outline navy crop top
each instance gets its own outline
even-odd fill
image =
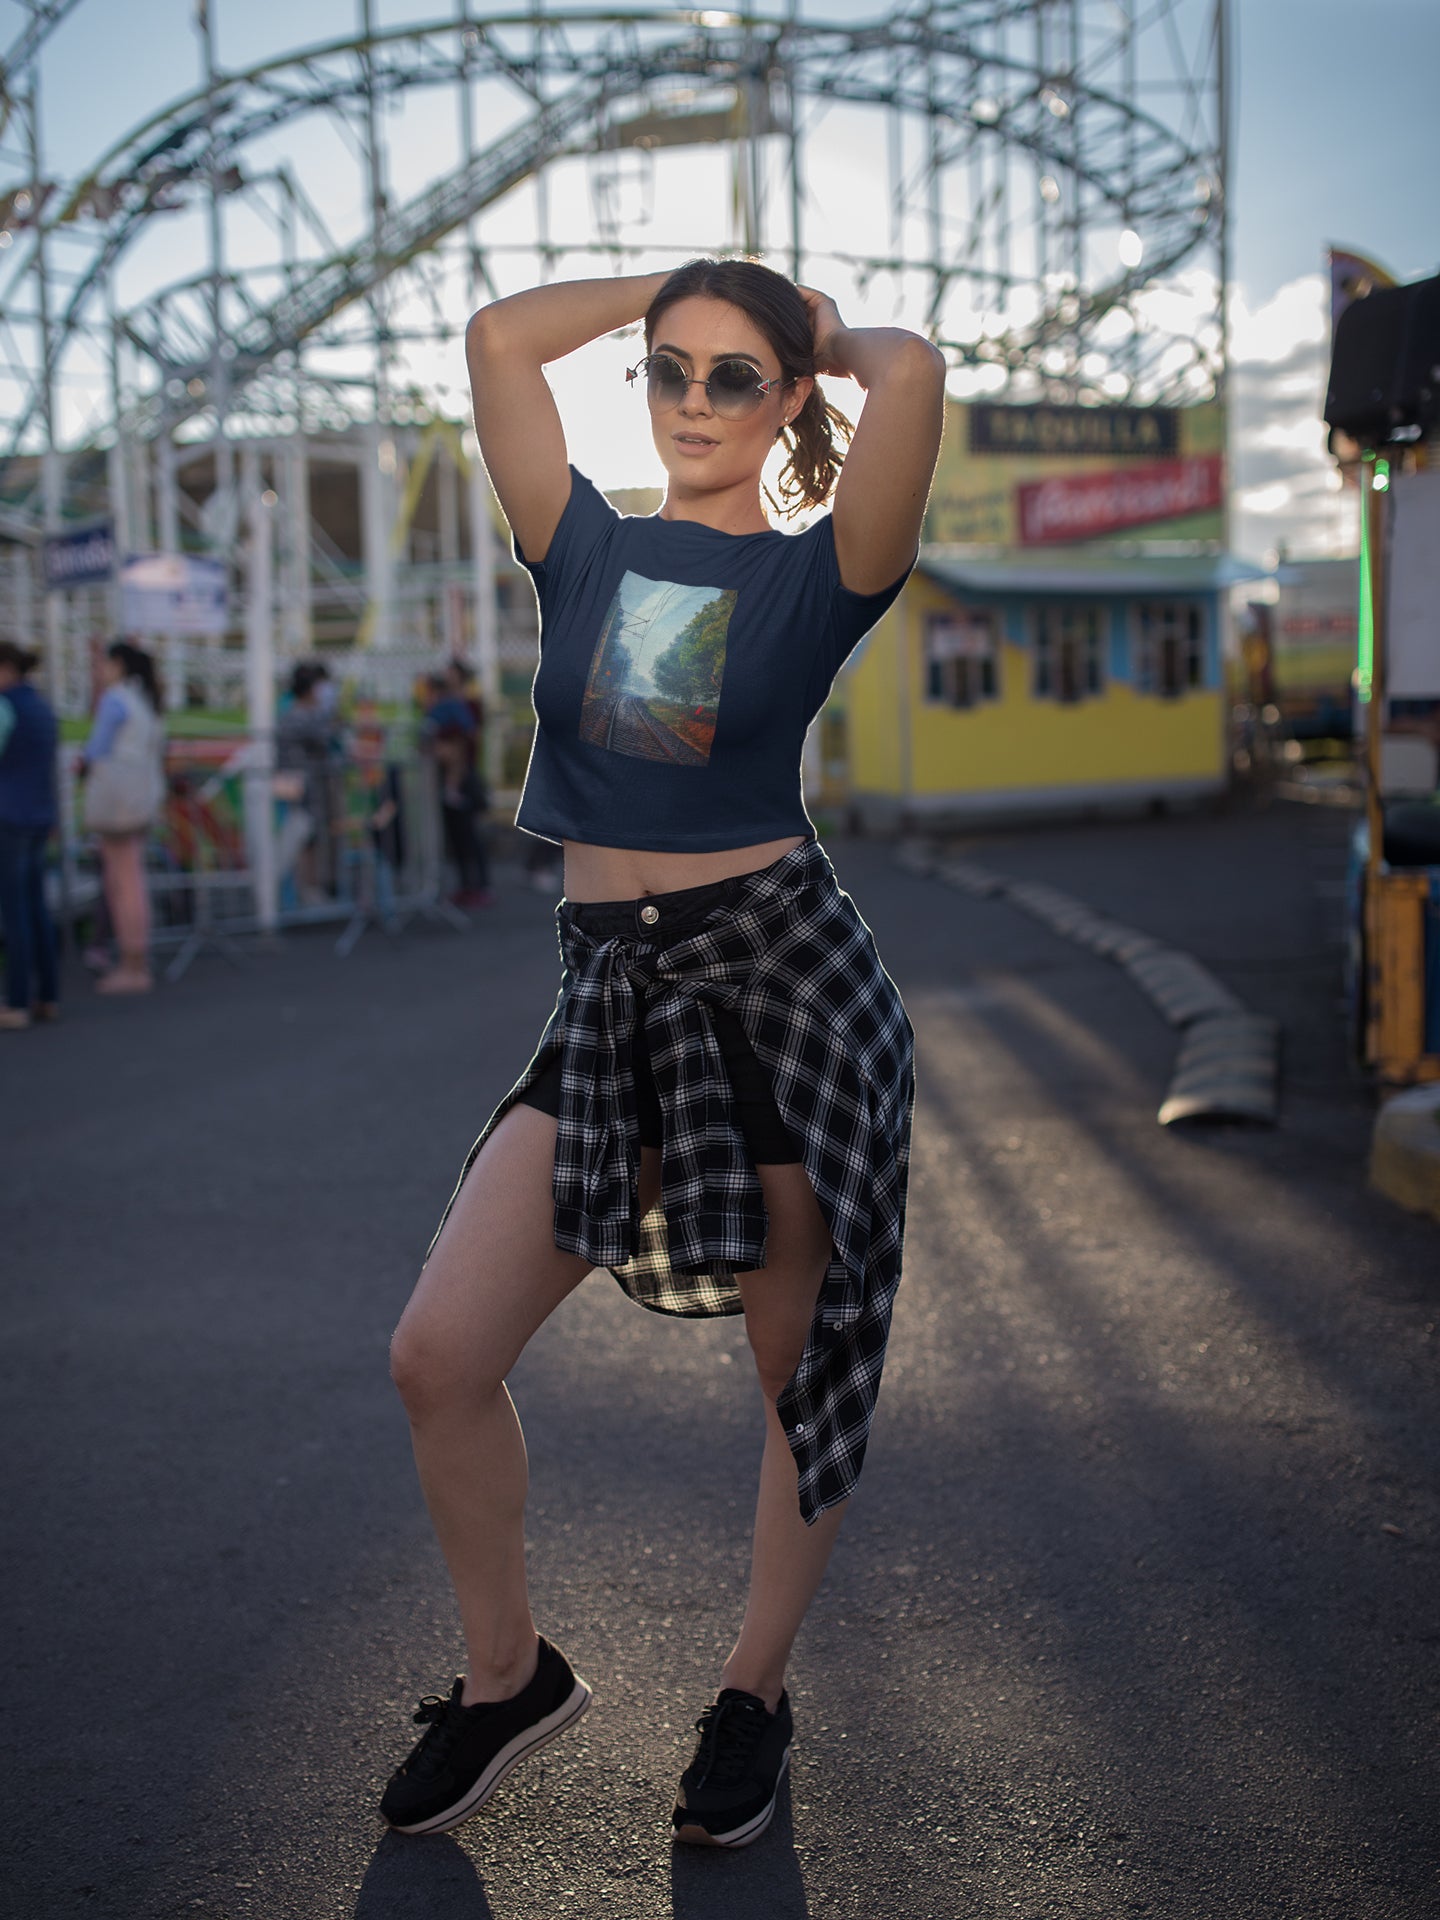
[[[528,562],[516,539],[514,552],[534,580],[540,607],[540,662],[532,690],[538,724],[516,824],[539,838],[657,851],[720,851],[813,832],[800,790],[803,740],[845,658],[897,597],[910,570],[877,594],[861,595],[841,585],[829,514],[796,536],[772,530],[735,536],[692,522],[622,515],[573,466],[570,496],[543,563]]]

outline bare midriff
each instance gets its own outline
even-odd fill
[[[803,836],[792,836],[756,845],[710,852],[680,853],[603,847],[566,840],[564,844],[564,886],[566,898],[575,903],[620,901],[700,887],[764,868],[803,843]]]

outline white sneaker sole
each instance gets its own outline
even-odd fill
[[[520,1763],[563,1733],[581,1717],[591,1703],[592,1690],[577,1676],[573,1690],[561,1706],[517,1735],[508,1745],[499,1751],[463,1797],[449,1808],[421,1822],[406,1824],[390,1823],[394,1831],[414,1835],[420,1835],[446,1831],[464,1822],[484,1805],[508,1776]]]
[[[695,1823],[686,1823],[675,1828],[673,1837],[677,1841],[688,1844],[735,1848],[746,1846],[758,1839],[772,1822],[780,1785],[788,1768],[790,1751],[787,1747],[777,1778],[775,1791],[767,1805],[749,1821],[725,1834],[716,1834]]]

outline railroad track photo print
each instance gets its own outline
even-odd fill
[[[627,570],[608,609],[593,658],[581,712],[580,735],[585,741],[618,752],[677,765],[708,764],[716,724],[729,624],[737,597],[736,590],[658,582]]]

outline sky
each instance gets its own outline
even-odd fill
[[[1351,538],[1346,504],[1332,487],[1319,416],[1328,348],[1324,251],[1329,242],[1359,248],[1405,280],[1440,271],[1440,207],[1436,203],[1432,132],[1440,80],[1440,0],[1234,0],[1236,91],[1231,314],[1234,545],[1252,558],[1265,557],[1283,543],[1294,553],[1339,550]],[[53,172],[73,179],[118,137],[198,80],[200,56],[191,0],[82,0],[45,47],[42,70],[45,149]],[[659,478],[642,412],[623,385],[624,346],[607,343],[555,368],[553,380],[572,434],[572,455],[602,486],[643,485]],[[243,66],[291,47],[353,32],[364,0],[211,0],[222,66]],[[361,187],[354,157],[317,131],[297,151],[318,179],[345,181],[336,216],[344,222],[346,191],[359,218]],[[817,198],[843,210],[863,189],[867,155],[838,142],[820,156],[831,172],[810,184]],[[423,176],[427,104],[417,96],[391,123],[397,188]],[[199,228],[181,217],[127,268],[131,298],[160,264],[154,248],[193,249],[195,271],[204,260]],[[594,190],[557,176],[555,222],[583,226],[594,218]],[[448,0],[371,0],[381,24],[443,16]],[[444,405],[464,401],[458,339],[433,361]],[[806,0],[812,18],[869,19],[879,11],[851,0]],[[12,43],[26,15],[16,0],[0,0],[0,49]],[[530,211],[522,191],[494,227],[522,239]],[[676,155],[675,177],[700,206],[714,189]],[[848,318],[882,320],[847,289],[836,288]],[[636,174],[619,180],[620,197],[644,193],[643,179]]]
[[[626,572],[619,590],[627,618],[623,636],[633,655],[630,678],[632,690],[656,691],[651,672],[655,659],[673,642],[690,618],[717,597],[714,588],[704,587],[685,588],[674,583],[653,581],[632,572]]]

